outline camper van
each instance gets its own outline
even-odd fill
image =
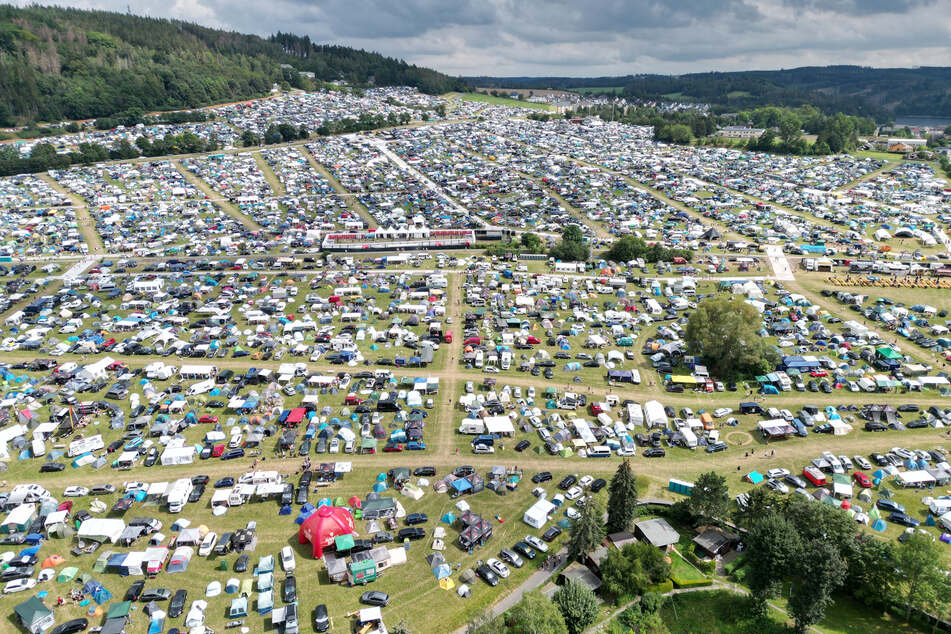
[[[72,458],[82,454],[102,449],[105,445],[101,435],[98,434],[93,436],[72,441],[68,447],[68,457]]]
[[[168,489],[167,501],[169,513],[178,513],[182,511],[193,489],[193,485],[190,478],[182,478],[174,482]]]

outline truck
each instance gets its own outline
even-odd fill
[[[193,489],[193,485],[190,478],[182,478],[175,481],[169,488],[167,494],[168,513],[178,513],[182,511]]]

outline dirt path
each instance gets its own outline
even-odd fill
[[[259,169],[262,173],[276,196],[282,196],[286,194],[286,189],[279,179],[274,171],[263,156],[261,151],[259,150],[251,153]]]
[[[846,192],[856,187],[862,183],[877,177],[890,170],[904,163],[905,161],[901,159],[895,160],[888,159],[884,166],[860,177],[833,190],[835,192]]]
[[[52,189],[69,198],[76,212],[78,229],[86,242],[91,254],[100,254],[104,252],[102,240],[95,228],[95,222],[89,212],[89,207],[83,199],[66,188],[47,173],[35,174],[47,183]]]
[[[335,191],[345,200],[348,207],[351,211],[364,220],[368,228],[375,228],[379,226],[376,220],[365,206],[358,200],[356,195],[350,192],[331,174],[329,170],[317,161],[316,158],[306,146],[300,146],[300,151],[307,159],[312,169],[328,180]]]
[[[235,205],[225,198],[219,193],[212,189],[210,185],[194,174],[183,165],[180,160],[170,161],[175,167],[184,177],[187,180],[196,187],[210,199],[215,201],[223,210],[251,231],[261,231],[264,229],[248,216],[240,211]]]

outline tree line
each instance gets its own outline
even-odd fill
[[[100,11],[87,11],[69,8],[32,6],[21,8],[0,6],[0,126],[36,121],[55,121],[113,117],[128,110],[179,110],[266,95],[274,84],[311,90],[321,82],[343,80],[356,85],[407,85],[432,94],[467,89],[467,82],[404,61],[349,47],[318,45],[305,38],[279,33],[269,39],[203,27],[192,23]],[[314,72],[314,80],[297,72]]]

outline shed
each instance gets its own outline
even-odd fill
[[[730,550],[737,541],[737,536],[725,530],[714,528],[707,528],[692,540],[696,547],[698,549],[707,555],[713,557],[724,554]]]
[[[557,576],[556,583],[559,585],[564,585],[571,581],[585,585],[591,590],[596,591],[602,585],[602,581],[593,571],[583,564],[576,562],[572,562]]]
[[[679,541],[679,535],[675,529],[663,518],[656,518],[635,523],[635,535],[640,539],[646,541],[656,547],[666,549]]]

